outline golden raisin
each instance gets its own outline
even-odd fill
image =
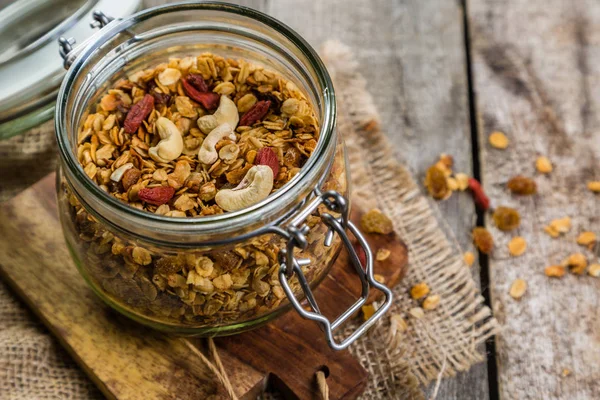
[[[512,238],[508,245],[509,253],[513,256],[518,256],[522,255],[525,251],[527,247],[527,244],[524,238],[517,236],[519,237],[516,237]]]
[[[498,149],[505,149],[508,147],[509,141],[505,134],[501,132],[497,131],[492,133],[491,133],[488,139],[490,144],[494,147]]]
[[[494,244],[492,236],[488,230],[482,227],[477,227],[472,230],[473,241],[475,245],[482,253],[486,254],[490,254],[493,249]]]
[[[507,207],[501,207],[496,208],[492,216],[495,223],[498,228],[503,231],[510,231],[517,228],[520,224],[520,216],[518,212],[514,209]]]
[[[515,194],[522,195],[531,195],[536,193],[537,189],[536,183],[532,179],[519,175],[512,178],[508,181],[507,186],[510,191]]]
[[[521,279],[516,279],[512,284],[509,291],[510,296],[517,300],[521,298],[525,293],[527,289],[527,284],[525,280]]]
[[[435,165],[430,167],[427,171],[425,181],[425,185],[428,190],[429,194],[434,198],[439,200],[444,199],[451,193],[448,187],[446,176],[443,170]]]
[[[463,256],[464,262],[470,267],[472,266],[475,260],[475,257],[473,253],[468,251],[463,254]]]
[[[544,156],[541,156],[536,159],[536,169],[541,173],[546,174],[552,172],[553,168],[552,164],[548,158]]]
[[[428,286],[425,282],[422,282],[417,284],[410,289],[410,294],[412,298],[416,300],[421,298],[427,295],[430,291],[429,287]]]
[[[363,215],[361,219],[361,226],[364,231],[368,233],[390,234],[393,230],[393,224],[391,220],[378,209],[372,209]]]
[[[587,188],[591,191],[596,193],[600,192],[600,181],[589,181],[587,184]]]

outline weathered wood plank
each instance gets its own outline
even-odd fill
[[[394,144],[398,157],[403,160],[422,178],[426,169],[443,152],[453,155],[457,171],[472,174],[472,155],[468,108],[466,66],[465,61],[462,6],[457,1],[437,0],[424,1],[414,0],[379,1],[343,0],[328,1],[310,0],[239,0],[231,2],[252,7],[276,17],[296,30],[316,48],[329,39],[338,39],[352,47],[367,79],[379,110],[383,127]],[[481,363],[455,379],[443,381],[437,398],[488,399],[487,367]],[[461,193],[440,204],[442,213],[463,249],[471,249],[470,231],[476,216],[468,194]],[[162,4],[165,0],[146,0],[146,5]],[[473,266],[473,274],[479,282],[479,267]]]
[[[468,5],[473,51],[484,186],[496,203],[517,207],[522,215],[522,224],[516,232],[508,234],[492,229],[498,246],[490,262],[491,288],[495,316],[505,327],[497,342],[497,357],[500,397],[506,399],[587,399],[600,398],[599,288],[600,280],[587,276],[568,275],[559,281],[544,276],[544,266],[558,264],[572,252],[583,252],[591,261],[598,262],[592,253],[575,244],[575,239],[582,230],[598,231],[598,198],[585,189],[586,181],[599,178],[598,161],[600,154],[600,96],[594,86],[600,79],[600,8],[597,1],[546,1],[516,0],[508,2],[488,0],[469,0]],[[504,183],[517,173],[536,177],[539,194],[532,198],[518,198],[508,195]],[[552,240],[542,229],[550,220],[566,216],[573,218],[573,229],[563,237]],[[504,130],[512,141],[507,151],[490,149],[486,136],[493,130]],[[529,250],[519,258],[510,258],[505,245],[515,235],[523,236],[529,244]],[[525,279],[530,286],[522,301],[515,301],[507,293],[515,278]],[[550,175],[542,176],[535,172],[534,161],[538,155],[549,156],[555,168]],[[561,376],[564,368],[573,372],[569,377]]]
[[[436,160],[440,153],[448,153],[454,156],[457,171],[472,174],[472,157],[468,107],[468,93],[462,24],[463,14],[459,2],[445,1],[353,1],[280,0],[270,1],[266,12],[294,28],[316,48],[327,39],[337,38],[352,47],[375,99],[384,129],[395,146],[396,154],[408,164],[421,178],[428,166]],[[488,399],[487,367],[481,364],[454,379],[442,381],[437,398]],[[464,192],[440,204],[443,215],[463,248],[470,249],[470,233],[475,217],[471,199]],[[479,269],[474,266],[474,275],[479,282]]]

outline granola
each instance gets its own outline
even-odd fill
[[[319,126],[314,108],[295,84],[276,73],[244,60],[231,60],[208,52],[197,57],[175,58],[119,81],[102,96],[94,111],[90,112],[81,125],[77,150],[78,158],[88,177],[113,196],[143,210],[166,215],[191,217],[217,214],[242,208],[260,201],[290,181],[298,172],[316,148]],[[148,190],[158,187],[175,189],[170,197],[163,191],[154,196]],[[261,169],[259,165],[268,165],[270,170]]]
[[[261,201],[293,179],[315,150],[318,141],[319,125],[313,106],[295,84],[276,73],[246,60],[233,60],[205,52],[197,57],[176,58],[118,81],[103,95],[82,122],[78,136],[77,157],[87,176],[109,194],[135,208],[170,217],[200,217],[234,211]],[[135,314],[156,321],[195,327],[216,327],[253,319],[277,309],[286,298],[278,279],[279,267],[277,254],[285,244],[280,236],[269,234],[247,240],[235,246],[199,251],[162,248],[145,244],[113,231],[93,217],[63,181],[61,193],[68,206],[64,222],[68,242],[78,250],[83,273],[106,299]],[[309,246],[297,256],[310,259],[311,264],[302,267],[308,281],[314,284],[324,276],[341,247],[338,237],[328,249],[322,244],[327,229],[316,212],[307,218]],[[347,187],[343,152],[338,151],[323,189],[346,193]],[[289,282],[296,293],[300,288],[295,277]]]

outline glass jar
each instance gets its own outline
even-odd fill
[[[77,41],[82,42],[96,31],[89,25],[94,10],[102,10],[115,16],[127,16],[138,10],[140,0],[124,2],[120,0],[58,0],[50,2],[46,0],[16,0],[4,7],[0,7],[0,100],[0,201],[6,200],[52,171],[56,168],[56,145],[53,119],[58,88],[65,74],[62,60],[56,47],[56,39],[61,35],[67,35]]]
[[[362,236],[348,218],[349,180],[342,138],[335,129],[336,113],[334,92],[329,75],[313,49],[293,31],[273,18],[248,8],[219,3],[184,3],[158,7],[109,23],[86,44],[73,49],[64,46],[65,65],[70,68],[60,89],[55,120],[61,163],[57,176],[57,189],[61,221],[68,246],[79,270],[94,291],[113,308],[139,322],[166,332],[207,336],[234,334],[255,327],[274,318],[292,306],[304,317],[322,324],[331,347],[342,350],[366,330],[388,309],[392,292],[373,278],[373,256]],[[79,126],[91,107],[113,82],[172,57],[196,55],[208,51],[225,57],[246,60],[276,72],[292,82],[314,106],[321,128],[316,149],[295,177],[263,201],[241,210],[217,215],[189,218],[167,217],[136,209],[114,198],[88,179],[78,161],[76,151]],[[320,313],[311,291],[328,272],[342,247],[347,247],[363,289],[361,298],[333,323]],[[337,342],[333,332],[364,304],[371,286],[384,292],[386,300],[373,316],[349,336]],[[348,230],[355,236],[367,255],[363,266],[347,234]],[[310,311],[299,303],[303,297],[309,303]]]

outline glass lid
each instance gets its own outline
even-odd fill
[[[91,25],[93,11],[100,11],[109,16],[116,18],[124,17],[133,14],[139,7],[141,0],[16,0],[11,2],[0,0],[0,88],[0,139],[10,137],[52,118],[57,91],[65,72],[57,41],[60,36],[74,39],[76,43],[82,43],[96,31]]]
[[[94,0],[59,0],[50,2],[37,0],[17,0],[4,9],[0,11],[0,65],[33,51],[61,35],[98,1]]]

